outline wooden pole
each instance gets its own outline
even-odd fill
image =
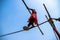
[[[53,30],[57,35],[60,40],[60,34],[56,28],[56,26],[55,26],[53,21],[45,5],[44,3],[43,5],[49,17],[49,20],[47,16],[46,17],[52,27]]]
[[[30,14],[31,14],[30,10],[27,8],[29,8],[26,4],[24,0],[22,0],[22,1]]]

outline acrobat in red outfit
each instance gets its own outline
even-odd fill
[[[30,18],[28,20],[29,24],[28,25],[29,28],[32,24],[32,27],[34,27],[34,24],[38,25],[37,14],[35,10],[36,9],[28,9],[32,11]]]

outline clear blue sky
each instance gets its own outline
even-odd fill
[[[27,25],[28,24],[27,21],[30,15],[23,3],[22,0],[2,0],[1,2],[0,0],[1,5],[0,9],[1,7],[0,14],[0,35],[1,35],[13,32],[20,30],[22,30],[23,26]],[[45,33],[44,34],[43,36],[39,31],[37,27],[32,29],[28,31],[18,33],[7,36],[3,37],[0,37],[0,40],[56,40],[56,38],[53,32],[52,28],[48,22],[40,26],[41,30]],[[25,0],[25,1],[30,8],[34,8],[37,12],[38,18],[38,22],[41,23],[45,21],[46,21],[45,15],[47,15],[47,14],[43,6],[43,3],[45,3],[50,14],[52,18],[56,18],[60,17],[60,0]],[[54,22],[58,31],[60,32],[60,22],[54,20]]]

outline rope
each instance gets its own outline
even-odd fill
[[[14,32],[2,35],[0,35],[0,37],[8,36],[9,35],[17,33],[24,31],[25,30],[21,30]]]
[[[26,30],[19,30],[19,31],[8,33],[9,34],[0,35],[0,37],[8,36],[9,35],[17,33],[24,31]],[[40,24],[37,25],[41,25],[49,21],[46,21]],[[35,27],[36,27],[36,26],[35,25]]]

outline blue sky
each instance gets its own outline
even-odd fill
[[[23,3],[22,0],[3,0],[0,2],[1,4],[1,8],[0,13],[1,11],[0,16],[0,20],[1,18],[0,23],[0,35],[1,35],[13,32],[20,30],[22,30],[23,26],[27,25],[29,23],[27,21],[30,15]],[[41,29],[44,33],[44,35],[43,35],[40,33],[38,28],[37,27],[32,29],[28,31],[18,33],[6,36],[2,37],[0,37],[1,40],[56,40],[56,38],[53,32],[52,28],[48,22],[40,26]],[[45,15],[47,15],[47,14],[43,6],[43,3],[45,3],[48,10],[52,18],[56,18],[60,17],[60,7],[59,9],[60,5],[60,0],[25,0],[25,1],[30,8],[34,8],[37,12],[38,18],[38,23],[42,23],[42,22],[46,21]],[[58,31],[60,32],[60,28],[59,25],[60,27],[60,22],[54,20],[54,22]]]

